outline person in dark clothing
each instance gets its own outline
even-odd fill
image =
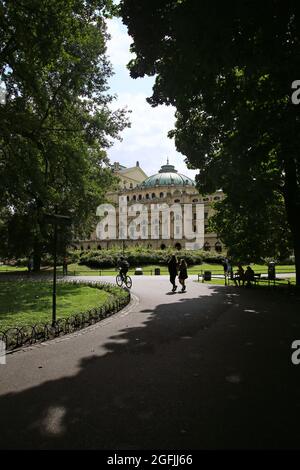
[[[172,256],[168,263],[168,268],[170,276],[170,281],[173,287],[171,292],[175,292],[177,288],[176,282],[175,282],[178,271],[178,263],[177,259],[175,255],[172,255]]]
[[[245,273],[244,269],[241,264],[238,264],[238,269],[234,277],[234,279],[235,285],[239,285],[240,286],[242,282],[242,286],[244,286],[245,282]]]
[[[252,284],[250,283],[255,281],[254,280],[255,274],[253,270],[250,266],[248,266],[245,272],[244,277],[247,286],[251,286]]]
[[[118,264],[123,281],[126,279],[126,275],[130,266],[128,261],[122,256],[121,256],[119,261]]]
[[[182,289],[181,292],[185,292],[186,290],[185,280],[188,278],[187,269],[187,265],[184,259],[182,259],[180,260],[179,271],[179,276],[178,274],[180,284],[182,285]]]
[[[33,271],[34,267],[34,261],[32,253],[29,257],[28,262],[28,273],[31,273]]]

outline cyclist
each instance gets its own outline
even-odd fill
[[[128,261],[126,260],[124,256],[121,256],[119,261],[118,264],[120,272],[120,274],[122,278],[123,282],[125,281],[128,270],[130,266]]]

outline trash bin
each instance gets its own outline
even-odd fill
[[[160,275],[160,268],[155,268],[154,273],[156,275]]]
[[[275,262],[269,262],[268,267],[268,280],[275,280],[276,278]]]
[[[206,281],[210,281],[211,279],[211,271],[204,271],[203,280]]]
[[[135,275],[143,275],[143,273],[142,268],[138,267],[135,269]]]

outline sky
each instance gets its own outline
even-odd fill
[[[122,23],[120,19],[115,18],[108,21],[108,31],[111,36],[108,46],[107,54],[113,66],[114,76],[109,80],[110,94],[117,94],[117,100],[113,103],[113,108],[126,108],[130,110],[129,119],[132,126],[121,133],[122,142],[117,142],[107,151],[111,162],[118,162],[128,167],[135,166],[137,161],[148,176],[157,173],[163,163],[164,165],[169,157],[169,164],[174,165],[179,172],[193,178],[197,171],[187,169],[183,155],[176,151],[174,141],[166,136],[168,131],[174,128],[174,107],[161,105],[153,108],[146,102],[146,98],[152,96],[153,77],[148,77],[136,79],[132,79],[126,66],[132,56],[129,49],[133,39],[127,34],[127,29]]]

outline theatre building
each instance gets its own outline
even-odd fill
[[[168,239],[161,238],[163,233],[159,232],[159,237],[151,238],[151,207],[158,207],[165,203],[169,206],[180,204],[183,208],[185,204],[192,204],[192,211],[190,224],[196,231],[196,213],[198,204],[204,205],[204,240],[203,249],[207,251],[222,252],[222,245],[215,233],[210,233],[207,228],[207,221],[213,211],[212,204],[224,197],[221,190],[211,195],[201,196],[198,192],[192,179],[180,173],[167,160],[167,164],[162,165],[158,172],[148,177],[140,167],[138,161],[134,167],[126,168],[117,162],[112,165],[112,171],[120,179],[118,191],[108,194],[108,200],[116,209],[115,228],[116,238],[103,240],[97,239],[96,227],[89,240],[74,240],[74,244],[80,250],[97,249],[106,249],[114,247],[127,248],[134,246],[144,246],[148,248],[159,249],[173,248],[178,249],[184,249],[191,240],[187,240],[183,233],[176,233],[178,226],[175,219],[178,214],[170,212],[170,230]],[[131,205],[140,203],[147,207],[149,215],[148,226],[140,227],[141,236],[137,239],[132,239],[130,231],[130,216],[128,222],[129,227],[126,239],[119,239],[123,229],[120,230],[119,197],[128,204],[128,209]],[[157,223],[162,223],[160,218]]]

